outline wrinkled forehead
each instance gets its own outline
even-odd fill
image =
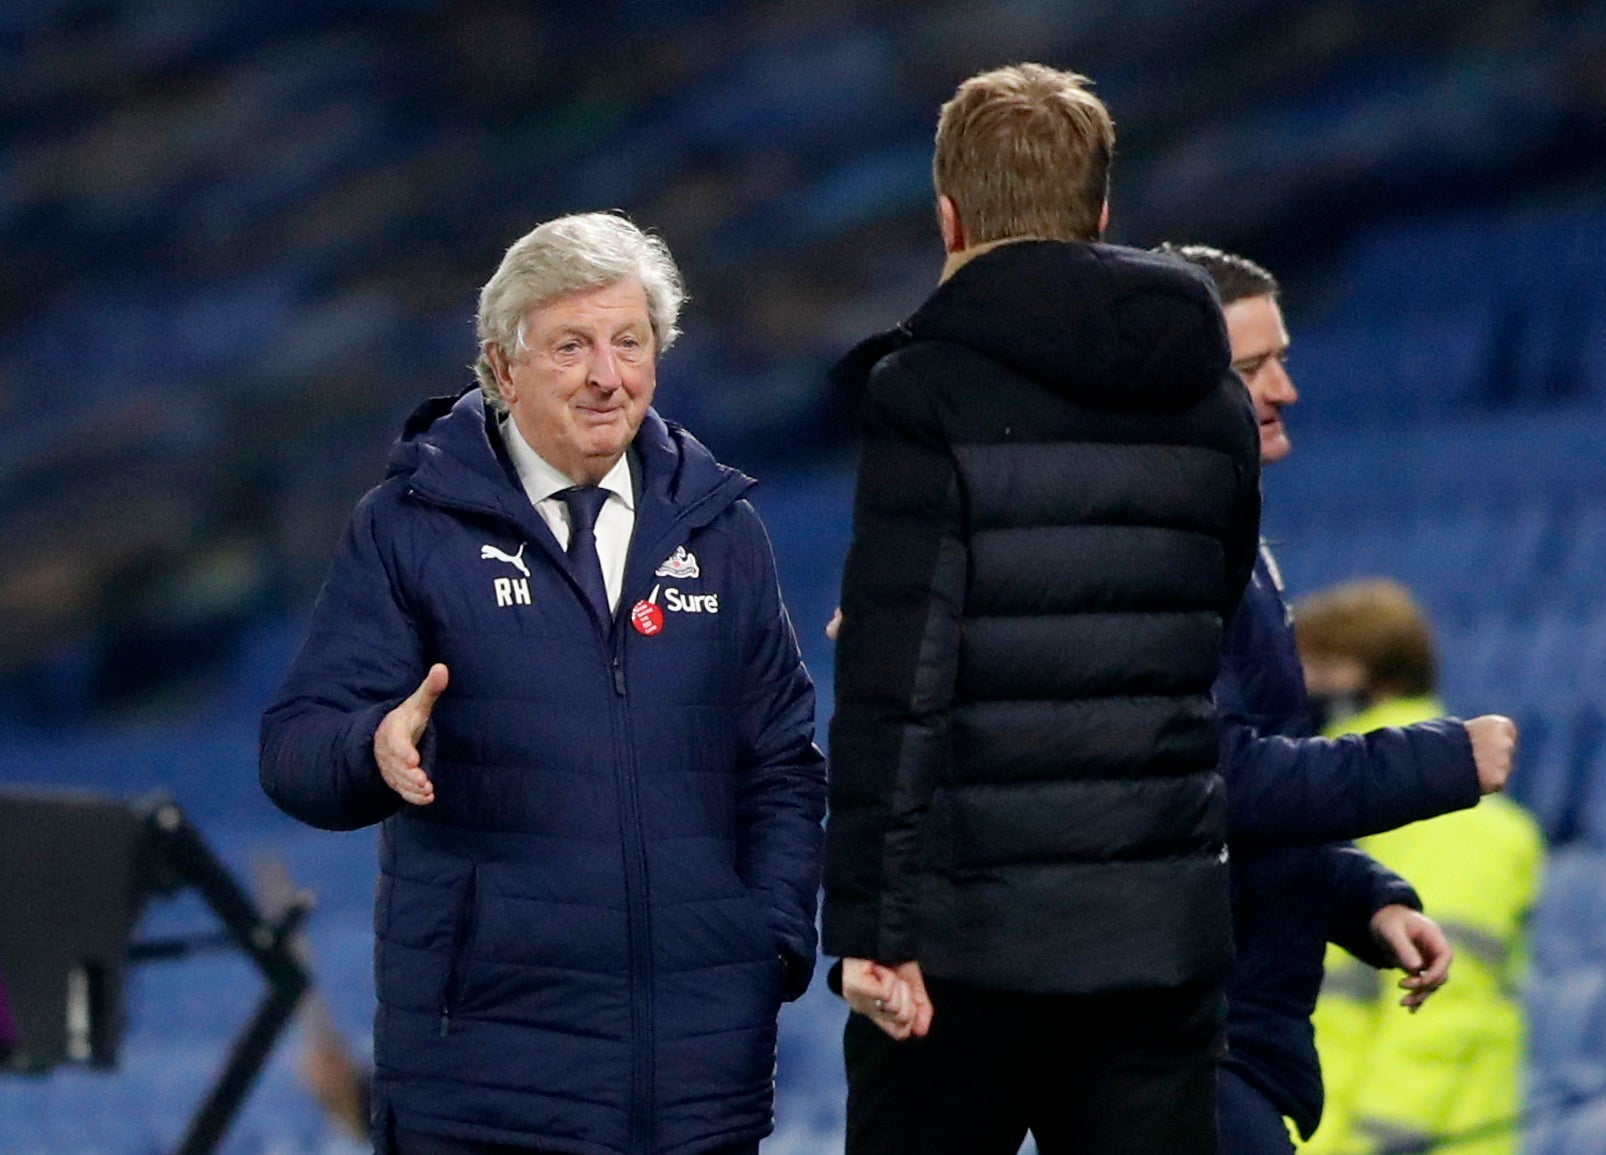
[[[560,330],[575,330],[616,332],[635,327],[651,331],[651,313],[644,288],[636,278],[625,278],[609,283],[582,288],[554,296],[531,305],[525,312],[519,324],[520,339]]]

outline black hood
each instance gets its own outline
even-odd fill
[[[916,313],[897,329],[872,337],[850,352],[833,372],[833,380],[856,393],[878,360],[910,342],[947,342],[969,347],[1078,403],[1107,411],[1162,411],[1186,408],[1218,386],[1231,361],[1219,300],[1207,274],[1180,259],[1119,246],[1071,242],[1027,241],[1006,244],[974,258],[938,287]]]

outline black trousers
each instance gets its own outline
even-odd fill
[[[545,1149],[530,1148],[477,1142],[430,1135],[399,1129],[393,1130],[394,1155],[542,1155]],[[735,1146],[718,1149],[708,1155],[757,1155],[759,1148],[758,1141],[747,1141]]]
[[[1295,1149],[1281,1113],[1262,1092],[1230,1070],[1223,1068],[1218,1075],[1219,1111],[1223,1155],[1294,1155]]]
[[[1015,1155],[1029,1130],[1043,1155],[1218,1155],[1215,1064],[1221,1050],[1224,1001],[1219,987],[1084,996],[1015,994],[927,980],[936,1014],[928,1037],[894,1042],[862,1015],[850,1015],[843,1039],[848,1083],[846,1155]]]

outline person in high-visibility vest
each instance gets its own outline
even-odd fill
[[[1384,865],[1408,877],[1451,941],[1456,955],[1454,976],[1421,1016],[1407,1015],[1395,1005],[1399,995],[1374,969],[1329,946],[1324,984],[1313,1021],[1328,1100],[1322,1127],[1302,1150],[1315,1155],[1366,1155],[1423,1150],[1456,1136],[1457,1155],[1515,1155],[1525,1030],[1517,988],[1525,958],[1526,918],[1537,892],[1544,858],[1544,842],[1535,819],[1510,800],[1494,794],[1476,806],[1363,839],[1358,844]],[[1435,694],[1436,658],[1428,619],[1404,587],[1390,580],[1343,584],[1299,601],[1294,608],[1296,638],[1312,701],[1326,708],[1328,737],[1404,725],[1446,714]]]

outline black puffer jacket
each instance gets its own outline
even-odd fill
[[[862,451],[837,662],[823,947],[829,955],[920,961],[927,974],[998,989],[1062,994],[1160,987],[1222,978],[1231,960],[1225,808],[1210,691],[1222,654],[1223,628],[1253,568],[1258,528],[1258,437],[1247,394],[1234,374],[1215,292],[1198,270],[1156,255],[1105,245],[1021,241],[979,256],[946,281],[904,327],[859,347],[837,370],[840,380],[861,390]]]

